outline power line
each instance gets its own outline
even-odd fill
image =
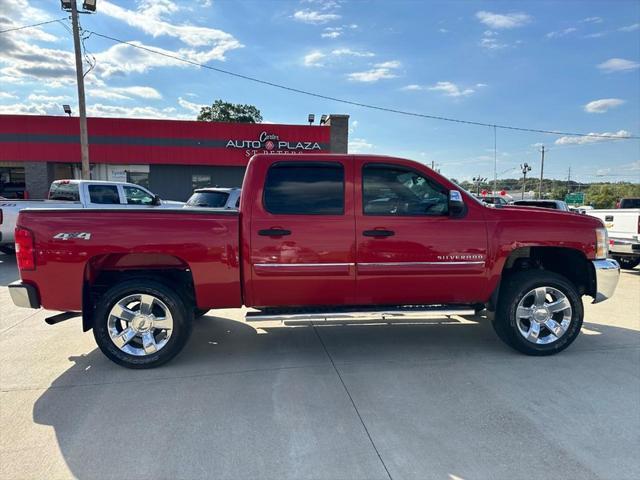
[[[66,19],[66,17],[61,17],[63,18],[52,20],[46,21],[38,23],[20,26],[4,30],[0,30],[0,34],[31,28],[32,28],[49,24],[57,22],[59,22]]]
[[[640,136],[633,136],[617,137],[610,135],[555,131],[489,123],[459,119],[441,116],[418,113],[343,99],[279,84],[242,74],[200,63],[181,56],[163,52],[94,31],[86,31],[102,38],[134,48],[182,62],[238,78],[296,93],[364,108],[409,116],[456,123],[518,131],[566,136],[572,136],[602,138],[621,140],[640,139]]]

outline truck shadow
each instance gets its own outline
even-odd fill
[[[16,262],[16,257],[13,255],[8,255],[0,252],[0,286],[6,286],[10,283],[18,279],[19,275]]]
[[[81,479],[112,478],[197,478],[209,477],[248,478],[284,478],[299,470],[300,460],[290,450],[294,444],[313,443],[315,457],[303,460],[318,466],[335,462],[335,444],[357,456],[363,453],[353,444],[343,441],[346,415],[352,415],[323,346],[328,350],[339,369],[354,367],[367,370],[400,368],[404,365],[466,369],[483,362],[514,363],[514,370],[546,360],[516,354],[496,338],[486,317],[477,316],[461,321],[443,319],[416,325],[369,325],[255,329],[243,323],[209,315],[196,323],[191,341],[180,356],[162,368],[143,371],[126,370],[110,363],[97,348],[83,356],[70,358],[75,364],[53,381],[34,404],[33,422],[54,428],[60,452],[74,477]],[[611,342],[638,345],[639,332],[585,322],[589,334],[582,335],[574,345],[560,355],[575,369],[589,369],[575,358],[585,351],[611,348]],[[319,427],[312,419],[324,409],[335,409],[335,421]],[[304,417],[292,423],[286,420],[288,413]],[[474,395],[461,384],[460,396]],[[416,422],[425,421],[416,411]],[[539,391],[531,391],[532,396],[545,395]],[[350,469],[345,462],[344,470],[347,477]],[[424,385],[426,391],[436,386]],[[510,447],[505,443],[505,456]]]

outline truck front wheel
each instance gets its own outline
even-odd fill
[[[525,354],[538,356],[549,355],[560,352],[569,346],[579,334],[583,320],[583,308],[581,299],[574,285],[564,277],[553,272],[528,270],[516,273],[504,279],[505,285],[501,291],[493,323],[494,329],[500,338],[511,347]]]
[[[137,369],[157,367],[170,360],[181,351],[190,335],[193,313],[193,309],[185,307],[185,300],[175,291],[162,283],[148,279],[132,279],[121,283],[111,288],[101,297],[96,306],[93,330],[95,339],[100,349],[109,359],[122,366]]]

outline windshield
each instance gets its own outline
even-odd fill
[[[622,199],[620,204],[620,208],[640,208],[640,198],[629,198],[625,199]]]
[[[224,192],[211,191],[213,192],[196,192],[191,196],[187,202],[187,205],[192,206],[215,208],[220,208],[225,206],[230,193]]]

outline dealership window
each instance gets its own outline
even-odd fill
[[[90,202],[96,204],[119,204],[120,202],[117,186],[113,185],[89,185],[88,188],[89,192]]]
[[[7,166],[7,167],[0,165],[0,196],[7,198],[23,198],[25,189],[25,173],[23,167],[17,167]]]
[[[386,215],[407,216],[420,215],[431,216],[448,215],[448,195],[445,189],[413,170],[396,166],[380,164],[368,164],[363,167],[363,212],[367,215]]]
[[[126,174],[127,182],[136,184],[145,188],[149,188],[149,172],[137,172],[127,171]]]
[[[272,165],[267,174],[264,191],[264,208],[271,213],[278,214],[337,215],[342,215],[344,211],[344,168],[340,163],[319,162],[288,162]]]
[[[140,188],[124,186],[124,190],[127,204],[140,205],[153,205],[154,198],[151,194]]]
[[[211,186],[211,175],[199,174],[193,174],[192,177],[192,189],[194,190],[200,188],[205,188]]]

